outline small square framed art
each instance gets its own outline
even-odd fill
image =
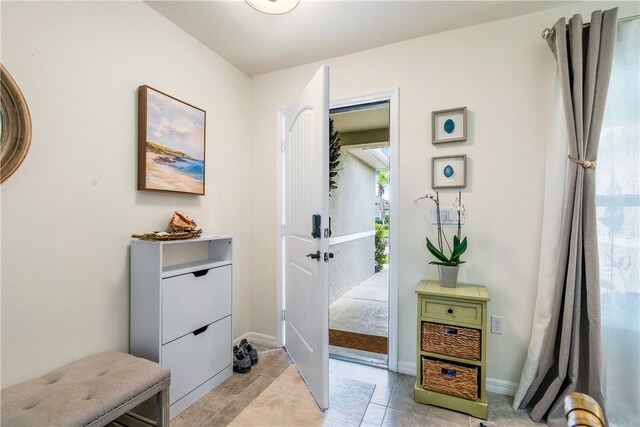
[[[432,111],[432,144],[465,141],[467,138],[467,106],[458,108],[436,111]]]
[[[453,156],[448,156],[432,157],[432,189],[443,189],[466,188],[466,155],[455,155]]]

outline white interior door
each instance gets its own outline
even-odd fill
[[[285,185],[284,195],[285,217],[284,279],[285,283],[285,347],[301,374],[321,409],[329,407],[328,336],[328,268],[325,256],[328,252],[328,165],[329,117],[329,66],[322,66],[286,112],[284,121]],[[320,234],[313,237],[313,215],[320,215]]]

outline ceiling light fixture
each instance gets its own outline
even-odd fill
[[[246,3],[256,10],[266,14],[277,15],[285,14],[291,11],[296,8],[300,0],[245,0]]]

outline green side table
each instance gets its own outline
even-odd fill
[[[418,329],[417,352],[417,376],[414,388],[414,398],[416,402],[434,405],[466,413],[486,420],[488,416],[488,407],[486,393],[486,348],[487,326],[487,304],[490,298],[486,288],[480,285],[459,284],[454,288],[442,287],[438,281],[422,281],[416,289],[418,298],[417,315]]]

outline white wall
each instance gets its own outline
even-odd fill
[[[31,378],[83,356],[102,350],[128,350],[129,328],[129,242],[131,233],[164,229],[173,211],[179,209],[196,219],[207,234],[230,234],[234,236],[234,337],[248,331],[249,323],[249,199],[250,183],[247,165],[250,154],[248,127],[245,118],[249,110],[249,78],[147,6],[140,2],[2,2],[2,61],[19,84],[31,110],[33,137],[30,150],[22,166],[2,186],[2,366],[2,387]],[[145,83],[207,111],[206,197],[137,191],[137,87]]]
[[[1,2],[1,60],[19,84],[29,104],[34,125],[32,146],[22,166],[2,186],[1,354],[2,387],[30,378],[85,355],[103,350],[128,350],[129,234],[163,228],[173,210],[182,210],[197,219],[206,233],[234,234],[234,337],[249,331],[275,336],[275,211],[276,107],[287,105],[319,66],[312,64],[250,79],[148,7],[139,2]],[[471,244],[460,279],[487,284],[491,293],[490,312],[506,316],[505,336],[490,335],[489,377],[517,382],[529,339],[538,261],[544,149],[554,69],[553,58],[538,34],[560,16],[580,12],[586,19],[592,9],[612,7],[620,3],[589,2],[516,18],[425,37],[327,61],[332,67],[332,97],[337,98],[395,87],[400,87],[400,282],[399,357],[402,367],[415,364],[415,287],[421,278],[436,278],[420,236],[433,235],[426,206],[414,207],[412,200],[429,190],[431,156],[462,153],[469,155],[469,185],[464,195],[471,211],[465,230]],[[208,111],[206,197],[136,191],[136,87],[146,83]],[[468,142],[434,147],[430,142],[430,111],[464,105],[470,109]],[[621,4],[621,16],[638,14],[637,2]],[[245,125],[249,111],[252,127]]]
[[[560,17],[580,13],[589,21],[591,10],[619,5],[612,2],[588,2],[419,38],[325,61],[331,68],[331,98],[337,98],[400,87],[400,121],[399,232],[399,368],[410,371],[415,365],[416,337],[415,287],[421,279],[438,277],[424,246],[424,236],[435,237],[435,228],[429,222],[428,204],[414,205],[414,199],[430,191],[432,156],[468,154],[468,184],[463,194],[469,213],[464,231],[470,243],[460,274],[459,281],[486,284],[491,296],[488,313],[505,316],[505,335],[489,335],[487,376],[512,383],[518,382],[529,342],[536,293],[540,240],[546,138],[556,62],[540,33]],[[290,103],[318,67],[317,63],[257,76],[251,79],[252,136],[251,219],[252,235],[261,237],[252,241],[252,305],[251,330],[276,336],[275,307],[275,195],[277,146],[275,110]],[[468,141],[461,143],[431,145],[431,110],[468,106]],[[621,4],[620,16],[638,14],[637,3]],[[454,192],[441,192],[444,203],[449,203]]]

